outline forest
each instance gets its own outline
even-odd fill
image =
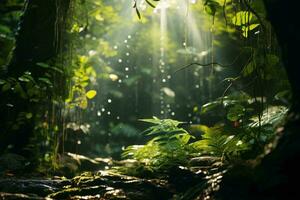
[[[297,49],[300,45],[298,11],[295,3],[282,0],[46,0],[0,0],[0,200],[24,199],[45,200],[57,199],[88,200],[241,200],[267,200],[300,199],[297,182],[300,178],[300,170],[297,163],[300,158],[300,69]]]

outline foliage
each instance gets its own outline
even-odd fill
[[[129,173],[140,175],[146,171],[153,173],[162,172],[169,169],[173,166],[186,165],[188,161],[188,156],[189,148],[188,144],[190,140],[193,136],[188,133],[185,129],[177,127],[184,122],[168,119],[161,120],[155,117],[152,119],[143,119],[142,121],[154,124],[154,125],[143,132],[145,134],[154,137],[144,145],[135,145],[127,147],[122,154],[123,158],[127,158],[134,159],[137,163],[135,167],[131,169],[127,169]]]
[[[91,90],[87,91],[86,87],[87,88],[91,82],[95,81],[96,77],[96,73],[94,69],[90,66],[86,65],[88,64],[88,58],[84,56],[80,56],[78,60],[79,64],[78,65],[79,67],[74,69],[74,73],[72,77],[72,87],[70,91],[69,97],[66,101],[68,109],[69,108],[74,108],[75,106],[79,107],[83,109],[86,109],[88,105],[88,99],[92,99],[96,96],[97,92],[95,90]]]
[[[199,125],[193,128],[203,132],[202,139],[191,144],[192,147],[197,151],[203,152],[203,154],[212,155],[217,157],[221,157],[224,159],[226,158],[230,160],[231,159],[238,158],[242,152],[248,150],[248,144],[241,140],[243,139],[238,135],[232,135],[224,133],[225,132],[223,127],[218,126],[212,127],[210,128],[204,125]]]
[[[76,151],[90,155],[114,156],[125,146],[136,143],[141,144],[144,140],[144,136],[152,138],[144,145],[133,145],[126,148],[122,157],[134,160],[128,168],[121,168],[128,173],[135,174],[164,172],[175,166],[189,166],[189,162],[193,157],[204,156],[222,157],[222,161],[227,162],[237,159],[256,157],[273,137],[274,129],[284,119],[289,103],[289,86],[283,70],[276,40],[266,19],[265,12],[262,2],[254,1],[216,0],[205,0],[183,6],[180,1],[169,1],[170,5],[166,9],[167,21],[164,36],[160,1],[134,1],[134,10],[126,0],[111,0],[79,1],[72,1],[65,36],[73,45],[62,48],[61,54],[55,58],[34,64],[34,69],[40,69],[41,74],[33,74],[30,70],[16,77],[1,77],[0,83],[1,93],[10,101],[3,100],[2,105],[6,108],[15,105],[11,102],[18,101],[27,106],[21,109],[14,119],[7,119],[6,123],[12,125],[12,129],[20,129],[28,122],[35,122],[36,140],[29,145],[34,146],[37,142],[47,151],[41,159],[50,162],[57,157],[57,153],[65,150]],[[14,34],[21,10],[16,12],[0,14],[0,65],[4,72],[9,59],[14,45]],[[153,118],[141,120],[154,124],[141,135],[136,134],[145,127],[135,122],[137,118],[153,115],[163,118],[175,118],[179,120]],[[195,62],[199,64],[215,63],[207,66],[198,65],[195,69],[188,69],[183,72],[173,73],[180,66]],[[180,127],[186,124],[179,121],[186,121],[194,124],[186,130]],[[22,1],[4,1],[20,6]],[[6,10],[9,5],[1,6],[0,11]],[[68,95],[62,92],[66,86]],[[36,110],[35,104],[42,105]]]

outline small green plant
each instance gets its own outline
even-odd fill
[[[79,56],[78,61],[79,68],[74,69],[73,74],[72,81],[72,85],[69,96],[65,101],[68,108],[73,108],[78,107],[82,109],[86,109],[88,105],[88,99],[92,99],[96,96],[97,92],[94,90],[87,90],[87,88],[90,84],[91,83],[96,80],[96,75],[97,77],[95,70],[90,66],[88,66],[88,57],[84,56]]]
[[[163,120],[153,117],[153,119],[143,119],[140,121],[151,123],[154,125],[143,132],[143,134],[153,137],[144,145],[133,145],[126,148],[122,154],[123,158],[132,159],[135,163],[128,168],[121,168],[120,167],[121,171],[125,169],[126,173],[137,175],[142,175],[146,171],[152,173],[160,172],[164,172],[174,166],[187,165],[189,156],[190,148],[188,144],[191,138],[195,138],[184,129],[179,127],[179,126],[185,122],[180,122],[175,120],[169,119],[163,119]]]
[[[216,125],[213,127],[208,127],[204,125],[198,125],[193,127],[195,129],[202,132],[203,133],[202,138],[202,139],[197,141],[190,144],[196,151],[197,152],[201,152],[202,155],[210,155],[223,158],[221,159],[223,160],[230,160],[238,157],[242,154],[241,153],[249,149],[247,144],[239,135],[235,135],[227,133],[226,132],[223,126]]]

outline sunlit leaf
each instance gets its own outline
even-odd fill
[[[86,109],[88,105],[88,104],[87,100],[83,100],[79,103],[79,107],[83,109]]]
[[[204,114],[212,110],[218,106],[219,105],[221,105],[221,102],[219,101],[212,101],[214,102],[210,102],[206,104],[204,104],[201,108],[201,114]]]
[[[235,25],[239,26],[251,24],[250,22],[252,22],[253,18],[254,18],[252,13],[248,11],[239,11],[241,12],[237,12],[235,16],[232,19],[232,23]]]
[[[97,91],[95,90],[90,90],[86,93],[86,97],[89,99],[93,99],[97,94]]]

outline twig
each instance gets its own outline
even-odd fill
[[[243,51],[241,51],[239,55],[234,59],[232,63],[228,64],[223,64],[216,62],[204,63],[204,64],[202,63],[194,62],[180,68],[175,71],[174,74],[180,71],[187,69],[187,68],[192,66],[195,65],[204,67],[217,65],[221,67],[225,67],[223,68],[229,67],[236,63],[240,56],[242,55]]]

